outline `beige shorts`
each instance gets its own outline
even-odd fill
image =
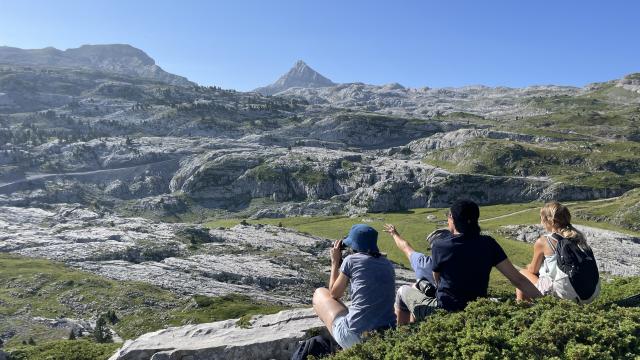
[[[429,297],[413,286],[403,285],[398,290],[396,296],[396,301],[395,305],[397,309],[410,312],[418,322],[434,312],[438,307],[436,298]]]

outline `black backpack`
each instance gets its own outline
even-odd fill
[[[311,354],[315,357],[323,357],[334,353],[339,350],[339,346],[332,337],[328,337],[319,335],[301,342],[298,347],[292,355],[291,360],[306,360]]]
[[[556,247],[549,240],[548,243],[557,255],[558,270],[565,274],[560,274],[560,278],[565,275],[578,298],[572,300],[584,301],[592,298],[595,292],[599,290],[599,273],[596,261],[591,248],[587,246],[580,246],[577,241],[565,238],[558,234],[554,233],[550,237],[557,241]],[[556,281],[558,281],[559,276],[556,276]]]

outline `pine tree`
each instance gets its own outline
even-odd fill
[[[112,338],[111,333],[107,325],[106,316],[102,315],[98,317],[94,331],[94,337],[97,343],[103,343],[112,342]]]

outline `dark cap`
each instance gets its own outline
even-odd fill
[[[454,225],[457,231],[461,233],[480,233],[480,228],[478,224],[479,214],[479,207],[475,202],[468,200],[457,200],[450,208],[451,217],[452,217]]]

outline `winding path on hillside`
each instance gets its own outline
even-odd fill
[[[533,210],[539,209],[539,207],[531,207],[533,208],[528,208],[511,213],[497,216],[485,219],[479,220],[479,222],[486,222],[499,219],[510,217],[519,214],[527,212]],[[620,196],[609,198],[584,201],[587,203],[592,203],[605,202],[614,201],[620,198]],[[575,202],[564,203],[568,206],[573,205],[579,204]],[[593,208],[608,206],[608,204],[604,204]],[[582,209],[578,209],[575,211],[579,211]]]
[[[45,173],[36,173],[26,174],[25,178],[0,185],[0,192],[4,193],[8,190],[10,192],[15,191],[14,188],[20,185],[35,181],[41,181],[49,179],[73,177],[80,177],[103,174],[108,175],[125,171],[141,169],[168,163],[176,161],[176,159],[169,159],[160,161],[119,168],[104,169],[79,172],[57,173],[53,174]]]

